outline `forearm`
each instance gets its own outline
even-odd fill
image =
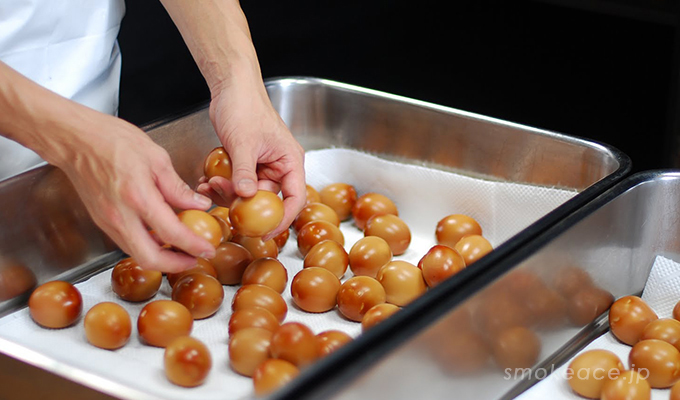
[[[261,73],[245,16],[242,11],[238,0],[201,0],[197,1],[175,0],[160,0],[178,28],[198,66],[206,80],[213,96],[217,95],[225,86],[229,86],[235,75],[241,79],[245,76],[249,76],[253,79],[261,81]]]

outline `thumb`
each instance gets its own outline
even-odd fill
[[[194,209],[207,210],[212,205],[212,201],[207,197],[193,191],[173,170],[172,173],[167,173],[158,177],[157,182],[158,188],[168,204],[172,206],[183,210],[188,209]]]
[[[258,179],[256,173],[256,169],[257,159],[252,152],[242,151],[229,151],[232,162],[232,183],[234,192],[241,197],[253,197],[257,192],[257,183]]]

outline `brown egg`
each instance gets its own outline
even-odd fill
[[[320,196],[317,190],[315,189],[311,186],[307,184],[306,187],[306,204],[315,203],[321,202]]]
[[[215,247],[219,245],[223,239],[222,228],[216,219],[211,215],[206,212],[199,210],[186,210],[179,213],[178,216],[179,220],[187,226],[193,232],[200,237],[202,237]]]
[[[204,162],[204,176],[209,179],[215,176],[219,176],[231,180],[232,174],[232,164],[229,155],[223,147],[217,147],[209,153]]]
[[[297,237],[298,248],[304,257],[313,246],[325,240],[332,240],[344,246],[344,236],[338,227],[326,221],[312,221],[303,226],[299,231]]]
[[[510,295],[522,297],[530,292],[547,290],[548,289],[539,276],[533,272],[525,269],[516,269],[511,271],[501,278],[496,284],[498,290],[507,292]]]
[[[298,231],[306,224],[313,221],[326,221],[336,226],[340,226],[340,220],[336,212],[330,207],[322,203],[310,203],[305,206],[296,217],[292,225],[295,230]]]
[[[320,201],[333,209],[337,214],[340,220],[344,220],[348,219],[357,200],[357,194],[355,188],[349,184],[341,183],[336,183],[324,187],[319,193]]]
[[[226,285],[233,285],[241,283],[243,273],[247,266],[253,261],[253,257],[249,251],[239,244],[231,242],[226,242],[219,245],[216,249],[216,256],[210,260],[217,272],[217,277],[221,284]]]
[[[680,350],[680,321],[669,318],[662,318],[650,322],[643,330],[640,340],[655,339],[665,341]]]
[[[607,379],[603,385],[600,397],[601,400],[649,400],[651,397],[651,387],[645,378],[639,372],[630,370],[622,372],[618,377],[611,380]],[[671,394],[671,400],[673,399]]]
[[[173,339],[167,346],[164,353],[164,368],[166,376],[170,382],[176,385],[184,387],[195,387],[203,384],[209,373],[212,366],[212,359],[208,348],[199,340],[189,336],[184,336]]]
[[[367,311],[375,305],[384,303],[386,298],[385,290],[381,284],[376,279],[366,276],[356,276],[349,279],[342,284],[337,296],[337,303],[339,311],[347,318],[353,321],[360,322]]]
[[[232,239],[233,242],[239,244],[245,248],[250,252],[254,259],[265,258],[267,257],[274,258],[278,257],[278,247],[275,241],[271,239],[265,242],[260,237],[248,237],[240,235],[235,235]]]
[[[349,255],[349,266],[355,276],[365,276],[376,277],[379,270],[392,260],[392,252],[388,243],[383,239],[376,236],[367,236],[357,241],[350,250]]]
[[[284,360],[271,358],[265,361],[257,367],[253,374],[254,393],[258,396],[264,396],[273,392],[282,387],[294,379],[299,375],[299,370],[296,366],[289,362]]]
[[[479,235],[471,235],[463,237],[453,248],[464,258],[467,266],[468,266],[493,250],[492,245],[483,237]]]
[[[464,259],[451,247],[440,245],[435,245],[422,257],[418,264],[418,268],[420,268],[423,274],[423,277],[429,287],[434,287],[449,277],[464,269],[466,265]]]
[[[377,215],[393,214],[398,216],[398,211],[396,206],[390,199],[383,195],[376,193],[367,193],[358,198],[352,209],[352,215],[356,226],[362,231],[365,227],[366,223],[372,216]]]
[[[217,271],[210,261],[206,259],[202,258],[197,258],[196,266],[180,272],[176,273],[167,273],[167,278],[168,282],[172,288],[176,282],[183,277],[189,274],[196,273],[203,273],[211,276],[217,279]]]
[[[242,285],[253,284],[260,284],[269,287],[282,294],[288,281],[287,270],[279,260],[269,257],[255,259],[245,270],[243,274],[242,281]]]
[[[674,307],[673,312],[672,310],[673,317],[674,319],[679,320],[680,320],[680,300]]]
[[[680,400],[680,382],[672,386],[670,393],[670,399],[668,400]]]
[[[230,208],[230,221],[238,233],[244,236],[253,237],[264,237],[278,227],[282,220],[284,213],[283,202],[277,194],[268,191],[260,190],[252,197],[248,198],[237,198],[232,204]]]
[[[0,302],[14,298],[26,293],[34,288],[37,282],[35,275],[30,269],[23,265],[16,263],[7,263],[4,265],[0,266]]]
[[[389,317],[401,309],[401,308],[395,305],[387,303],[383,303],[374,306],[366,312],[361,322],[362,328],[362,332],[366,332],[366,331]]]
[[[224,291],[220,282],[214,277],[201,273],[195,273],[186,275],[177,281],[172,290],[172,300],[176,301],[184,305],[190,312],[194,319],[203,319],[212,316],[220,307],[224,298]]]
[[[290,229],[286,229],[272,239],[275,242],[277,246],[279,251],[281,251],[287,242],[289,238],[290,234]]]
[[[125,258],[116,264],[111,273],[111,285],[113,292],[123,299],[128,301],[137,302],[148,300],[154,296],[158,291],[162,282],[162,272],[153,270],[149,270],[142,268],[133,258]]]
[[[103,302],[95,305],[85,314],[84,323],[85,334],[88,342],[97,347],[105,349],[116,349],[125,345],[130,337],[132,328],[130,316],[126,310],[118,304],[111,302]]]
[[[436,361],[442,371],[454,375],[472,375],[480,373],[487,365],[489,360],[490,352],[487,344],[478,334],[471,331],[463,330],[465,331],[452,331],[440,341],[428,343],[432,356]]]
[[[423,278],[422,271],[412,264],[405,261],[392,261],[380,269],[377,274],[376,278],[381,284],[385,290],[387,302],[403,307],[427,291],[427,285]]]
[[[270,345],[273,333],[266,329],[254,327],[239,330],[232,335],[230,335],[228,349],[230,365],[233,370],[241,375],[252,376],[256,368],[263,362],[269,358]]]
[[[608,309],[614,301],[614,297],[610,292],[596,287],[589,286],[583,288],[567,299],[567,313],[570,321],[576,326],[583,326],[588,324]]]
[[[157,300],[149,303],[141,310],[137,322],[137,326],[140,337],[149,345],[159,347],[166,347],[170,342],[179,337],[190,335],[193,325],[193,319],[191,314],[185,306],[175,301],[167,300]]]
[[[540,353],[541,347],[541,343],[539,337],[532,331],[524,327],[519,326],[506,329],[498,333],[493,340],[493,354],[495,362],[502,370],[509,369],[528,368],[535,364]]]
[[[480,331],[492,336],[505,329],[518,326],[529,327],[533,321],[529,312],[521,303],[519,299],[504,292],[499,292],[486,296],[479,306],[475,309],[473,317],[476,324]]]
[[[229,336],[239,330],[247,328],[262,328],[274,332],[280,325],[279,321],[276,316],[266,309],[258,307],[253,307],[249,308],[241,309],[232,313],[229,321],[228,330]]]
[[[344,276],[349,264],[349,256],[342,245],[332,240],[325,240],[316,244],[309,250],[304,259],[303,266],[304,268],[315,267],[319,267],[327,269],[340,279]]]
[[[667,388],[672,386],[680,380],[680,352],[672,345],[666,342],[655,339],[649,339],[638,342],[634,344],[629,354],[629,359],[630,369],[640,372],[647,380],[652,388]]]
[[[576,267],[566,267],[560,269],[556,274],[553,281],[553,287],[563,296],[567,298],[584,289],[585,288],[593,286],[593,281],[589,274],[583,269]]]
[[[226,242],[230,240],[235,233],[235,231],[230,221],[229,216],[229,208],[217,206],[210,210],[209,214],[213,216],[221,227],[223,236],[222,242]]]
[[[63,328],[72,325],[80,317],[82,310],[82,297],[79,291],[70,283],[63,281],[51,281],[38,286],[32,293],[28,301],[29,311],[33,320],[40,325],[46,328]]]
[[[272,289],[266,286],[257,284],[249,284],[241,287],[235,294],[232,301],[232,311],[236,311],[254,307],[260,307],[268,310],[277,318],[279,322],[283,322],[288,310],[287,304],[279,293]]]
[[[346,344],[352,341],[352,337],[344,332],[336,330],[329,330],[320,333],[316,335],[319,343],[320,349],[319,357],[323,357],[330,354]]]
[[[622,342],[632,346],[637,343],[641,336],[643,331],[647,324],[659,318],[651,308],[639,296],[625,296],[615,301],[611,306],[609,314],[610,331]]]
[[[302,368],[314,362],[319,356],[320,347],[318,339],[311,330],[306,325],[296,322],[289,322],[281,325],[274,333],[271,339],[270,353],[272,357],[282,359],[290,362],[300,368]]]
[[[437,243],[443,245],[453,248],[462,237],[470,235],[482,235],[482,229],[475,219],[462,214],[454,214],[446,217],[439,221],[437,225],[435,234]]]
[[[584,352],[575,357],[567,369],[567,380],[572,390],[579,395],[588,398],[599,398],[604,384],[607,380],[617,377],[620,373],[624,371],[624,367],[618,356],[610,351],[597,349]]]
[[[528,311],[534,323],[538,328],[549,329],[559,328],[565,324],[567,319],[567,305],[565,299],[554,290],[545,287],[539,290],[526,292],[521,298],[521,302]]]
[[[389,245],[392,251],[393,255],[400,255],[404,253],[410,245],[411,239],[411,233],[407,224],[401,219],[395,215],[389,214],[384,215],[376,215],[370,218],[366,223],[364,231],[364,236],[375,236],[383,238]]]
[[[294,302],[298,307],[307,312],[318,313],[329,311],[335,307],[337,294],[341,285],[340,281],[332,272],[320,267],[308,267],[298,272],[293,279],[291,283],[291,294]]]

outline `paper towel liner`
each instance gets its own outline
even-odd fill
[[[573,358],[586,351],[597,349],[609,350],[616,354],[622,361],[626,370],[630,367],[628,357],[631,347],[618,341],[610,331],[592,342],[558,369],[551,375],[538,383],[516,398],[522,400],[537,399],[566,400],[583,399],[571,391],[566,378],[566,371]],[[647,302],[660,318],[672,318],[672,309],[680,299],[680,264],[661,256],[657,256],[655,260],[641,297]],[[652,389],[651,400],[668,400],[670,393],[670,389]]]
[[[402,218],[411,228],[413,239],[407,253],[394,258],[416,263],[435,243],[434,233],[437,222],[446,215],[457,213],[470,215],[480,223],[484,235],[495,247],[575,195],[574,191],[510,183],[488,181],[424,167],[393,162],[353,150],[327,149],[307,152],[305,164],[307,182],[318,190],[331,183],[342,182],[354,185],[359,195],[371,192],[381,193],[394,200]],[[0,319],[0,336],[63,363],[106,378],[146,393],[168,399],[212,399],[243,398],[252,395],[252,380],[232,372],[229,366],[227,348],[228,339],[227,326],[231,314],[230,305],[238,286],[225,286],[225,300],[220,310],[211,318],[195,321],[192,336],[200,339],[209,347],[213,361],[213,367],[205,383],[200,387],[188,389],[177,387],[164,378],[162,349],[141,344],[136,331],[136,321],[140,311],[147,302],[137,304],[123,301],[112,292],[110,282],[111,269],[77,285],[83,296],[83,315],[94,305],[103,301],[117,302],[128,311],[133,321],[133,334],[128,344],[115,351],[102,350],[89,345],[85,339],[82,317],[73,327],[57,330],[43,329],[33,322],[26,308]],[[335,310],[320,314],[311,314],[298,310],[292,302],[290,294],[290,280],[303,266],[293,234],[278,258],[288,269],[289,283],[283,295],[290,309],[285,322],[294,321],[305,323],[316,333],[335,328],[356,337],[361,333],[360,324],[346,320]],[[363,234],[349,222],[343,222],[341,228],[345,237],[345,247],[348,251]],[[171,289],[165,280],[161,290],[152,300],[169,299]],[[342,281],[352,276],[349,270]]]

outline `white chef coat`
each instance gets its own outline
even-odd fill
[[[63,96],[100,111],[111,114],[117,114],[121,61],[120,51],[116,40],[125,9],[124,0],[0,0],[0,60],[37,83]],[[0,180],[27,170],[43,162],[37,154],[13,141],[0,136]]]

